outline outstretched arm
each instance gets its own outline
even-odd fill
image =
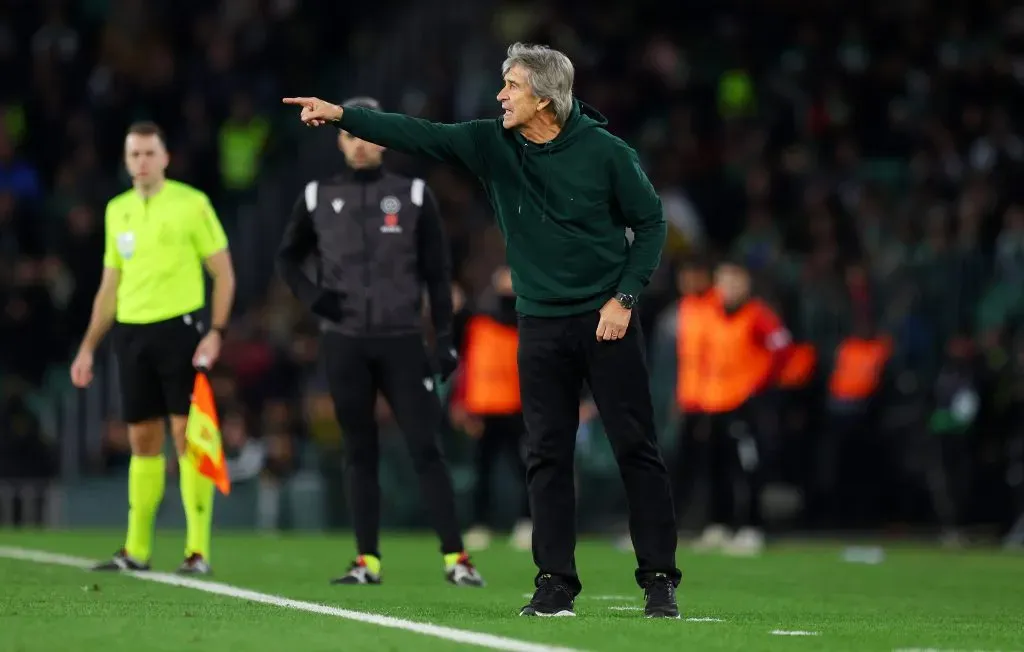
[[[492,121],[480,120],[452,124],[438,123],[397,113],[386,113],[358,107],[345,108],[316,98],[283,98],[283,103],[301,107],[300,119],[309,126],[319,126],[330,123],[362,139],[390,149],[447,163],[458,164],[478,175],[483,173],[485,163],[478,142],[485,130],[494,128]]]

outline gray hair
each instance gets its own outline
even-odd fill
[[[536,96],[540,98],[549,100],[558,124],[564,125],[570,115],[573,103],[572,90],[574,79],[574,67],[570,59],[563,53],[543,45],[526,44],[516,42],[507,49],[507,57],[502,66],[502,75],[506,75],[514,65],[520,65],[527,73],[527,80]]]

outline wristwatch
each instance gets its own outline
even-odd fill
[[[636,302],[636,298],[632,295],[620,292],[615,295],[615,300],[619,302],[622,307],[630,311],[634,306]]]

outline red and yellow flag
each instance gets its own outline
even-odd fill
[[[197,371],[186,429],[186,441],[187,455],[195,465],[200,474],[211,479],[222,493],[227,496],[230,492],[230,481],[222,444],[221,434],[212,389],[205,373]]]

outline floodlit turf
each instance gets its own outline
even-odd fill
[[[328,586],[328,577],[343,570],[352,552],[349,538],[302,536],[276,538],[222,533],[214,536],[215,581],[285,598],[499,636],[521,642],[583,650],[887,650],[913,648],[1004,651],[1024,648],[1024,556],[992,551],[955,553],[905,548],[888,549],[885,563],[870,565],[843,563],[839,546],[781,547],[758,559],[732,559],[714,555],[679,554],[685,577],[680,596],[685,618],[715,621],[648,621],[641,617],[642,594],[632,581],[633,557],[599,541],[582,543],[577,556],[585,588],[577,603],[577,619],[529,619],[516,616],[533,584],[531,557],[498,544],[474,557],[489,583],[485,589],[454,588],[444,583],[434,540],[424,536],[389,536],[384,541],[384,585],[377,587]],[[185,650],[316,651],[468,649],[472,645],[332,615],[311,613],[122,576],[94,574],[73,568],[0,558],[0,652]],[[0,531],[0,545],[100,559],[120,546],[120,533],[57,533]],[[171,571],[180,560],[183,535],[164,532],[156,542],[155,570]],[[814,637],[771,634],[775,630],[818,633]]]

